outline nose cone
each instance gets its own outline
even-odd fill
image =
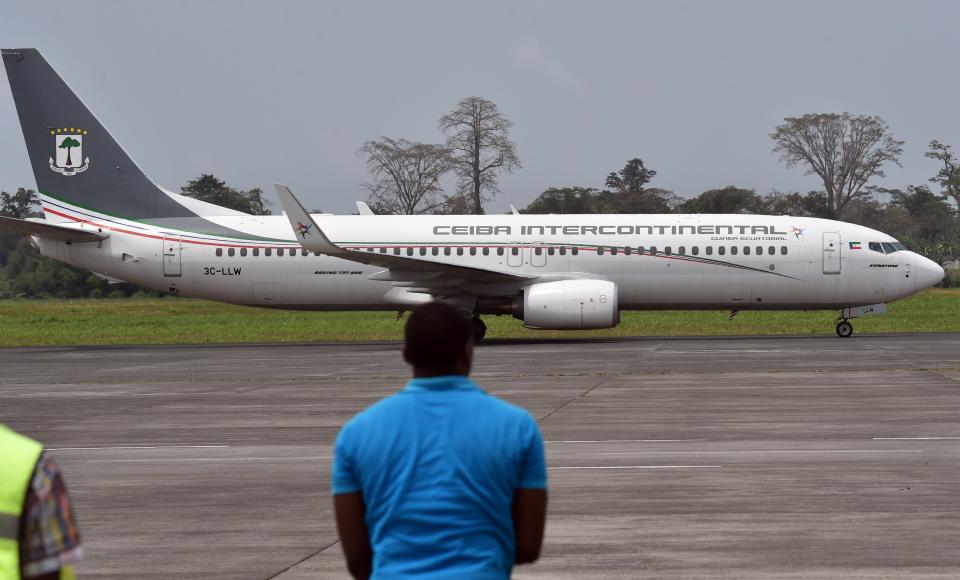
[[[917,290],[925,289],[933,286],[939,283],[943,278],[945,273],[943,268],[935,262],[922,256],[918,255],[916,263],[916,286]]]

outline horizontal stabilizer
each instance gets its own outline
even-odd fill
[[[47,223],[40,221],[34,221],[0,216],[0,229],[17,232],[22,234],[59,241],[74,243],[98,242],[108,238],[109,234],[97,231]]]

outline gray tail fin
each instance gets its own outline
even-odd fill
[[[36,49],[2,49],[1,54],[11,88],[39,192],[44,196],[63,203],[127,219],[145,219],[194,215],[151,182]]]

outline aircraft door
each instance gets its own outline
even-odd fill
[[[518,267],[523,266],[523,254],[526,249],[522,247],[518,241],[506,249],[507,253],[507,262],[509,266]]]
[[[540,242],[535,242],[530,250],[530,262],[533,267],[542,267],[546,265],[547,255],[547,248]]]
[[[178,277],[182,276],[181,250],[181,236],[171,236],[162,238],[163,266],[163,272],[165,277]]]
[[[822,270],[824,274],[841,274],[841,251],[840,234],[833,232],[823,232],[822,263]]]

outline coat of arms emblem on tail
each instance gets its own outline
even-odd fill
[[[89,157],[83,157],[83,144],[84,138],[87,134],[87,130],[78,128],[56,128],[50,130],[50,135],[54,137],[54,155],[49,158],[50,169],[55,172],[67,176],[71,176],[85,171],[89,166]]]

